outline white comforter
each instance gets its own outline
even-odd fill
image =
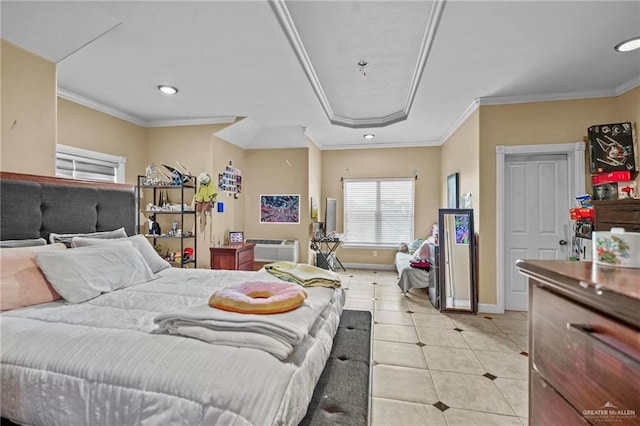
[[[1,415],[20,423],[38,425],[214,425],[265,425],[296,424],[303,418],[317,381],[329,354],[344,302],[342,289],[312,288],[326,301],[326,309],[320,307],[318,318],[300,349],[284,362],[263,350],[212,344],[191,338],[151,333],[157,326],[153,321],[156,316],[169,311],[203,303],[216,289],[251,280],[273,280],[273,276],[263,271],[257,272],[182,270],[172,268],[162,272],[157,280],[109,293],[82,304],[72,305],[57,302],[6,312],[0,316],[1,345],[0,352]]]

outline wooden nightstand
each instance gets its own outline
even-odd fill
[[[210,247],[210,268],[220,270],[238,270],[253,271],[254,251],[254,243],[240,243],[216,247]]]

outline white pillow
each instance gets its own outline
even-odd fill
[[[36,252],[36,262],[48,280],[57,292],[67,301],[71,303],[80,303],[94,298],[104,293],[148,281],[155,277],[141,254],[129,242],[116,245],[104,245],[67,250],[40,252]]]
[[[170,263],[163,259],[155,250],[147,238],[140,234],[129,237],[120,239],[104,239],[92,238],[74,237],[71,241],[71,248],[84,247],[108,244],[119,244],[123,242],[130,242],[138,250],[150,267],[153,273],[157,273],[163,270],[171,267]]]
[[[87,237],[104,239],[108,239],[125,238],[128,236],[125,231],[124,227],[111,231],[106,231],[90,233],[81,233],[67,234],[49,233],[49,239],[50,243],[64,243],[69,247],[73,237]]]
[[[0,248],[14,248],[25,247],[42,246],[47,244],[47,241],[43,238],[38,238],[36,239],[12,240],[8,240],[0,241]]]
[[[419,248],[415,251],[413,255],[416,260],[429,260],[430,258],[430,247],[429,243],[427,240],[423,241]]]

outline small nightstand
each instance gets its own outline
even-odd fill
[[[238,270],[253,271],[254,251],[254,243],[238,243],[214,247],[210,247],[210,268],[220,270]]]

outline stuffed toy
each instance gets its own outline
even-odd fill
[[[200,213],[200,220],[201,228],[204,233],[204,228],[206,225],[206,216],[210,216],[217,196],[217,191],[216,186],[213,182],[209,174],[205,173],[201,173],[198,177],[198,181],[199,185],[198,190],[195,196],[195,209],[197,213]]]

